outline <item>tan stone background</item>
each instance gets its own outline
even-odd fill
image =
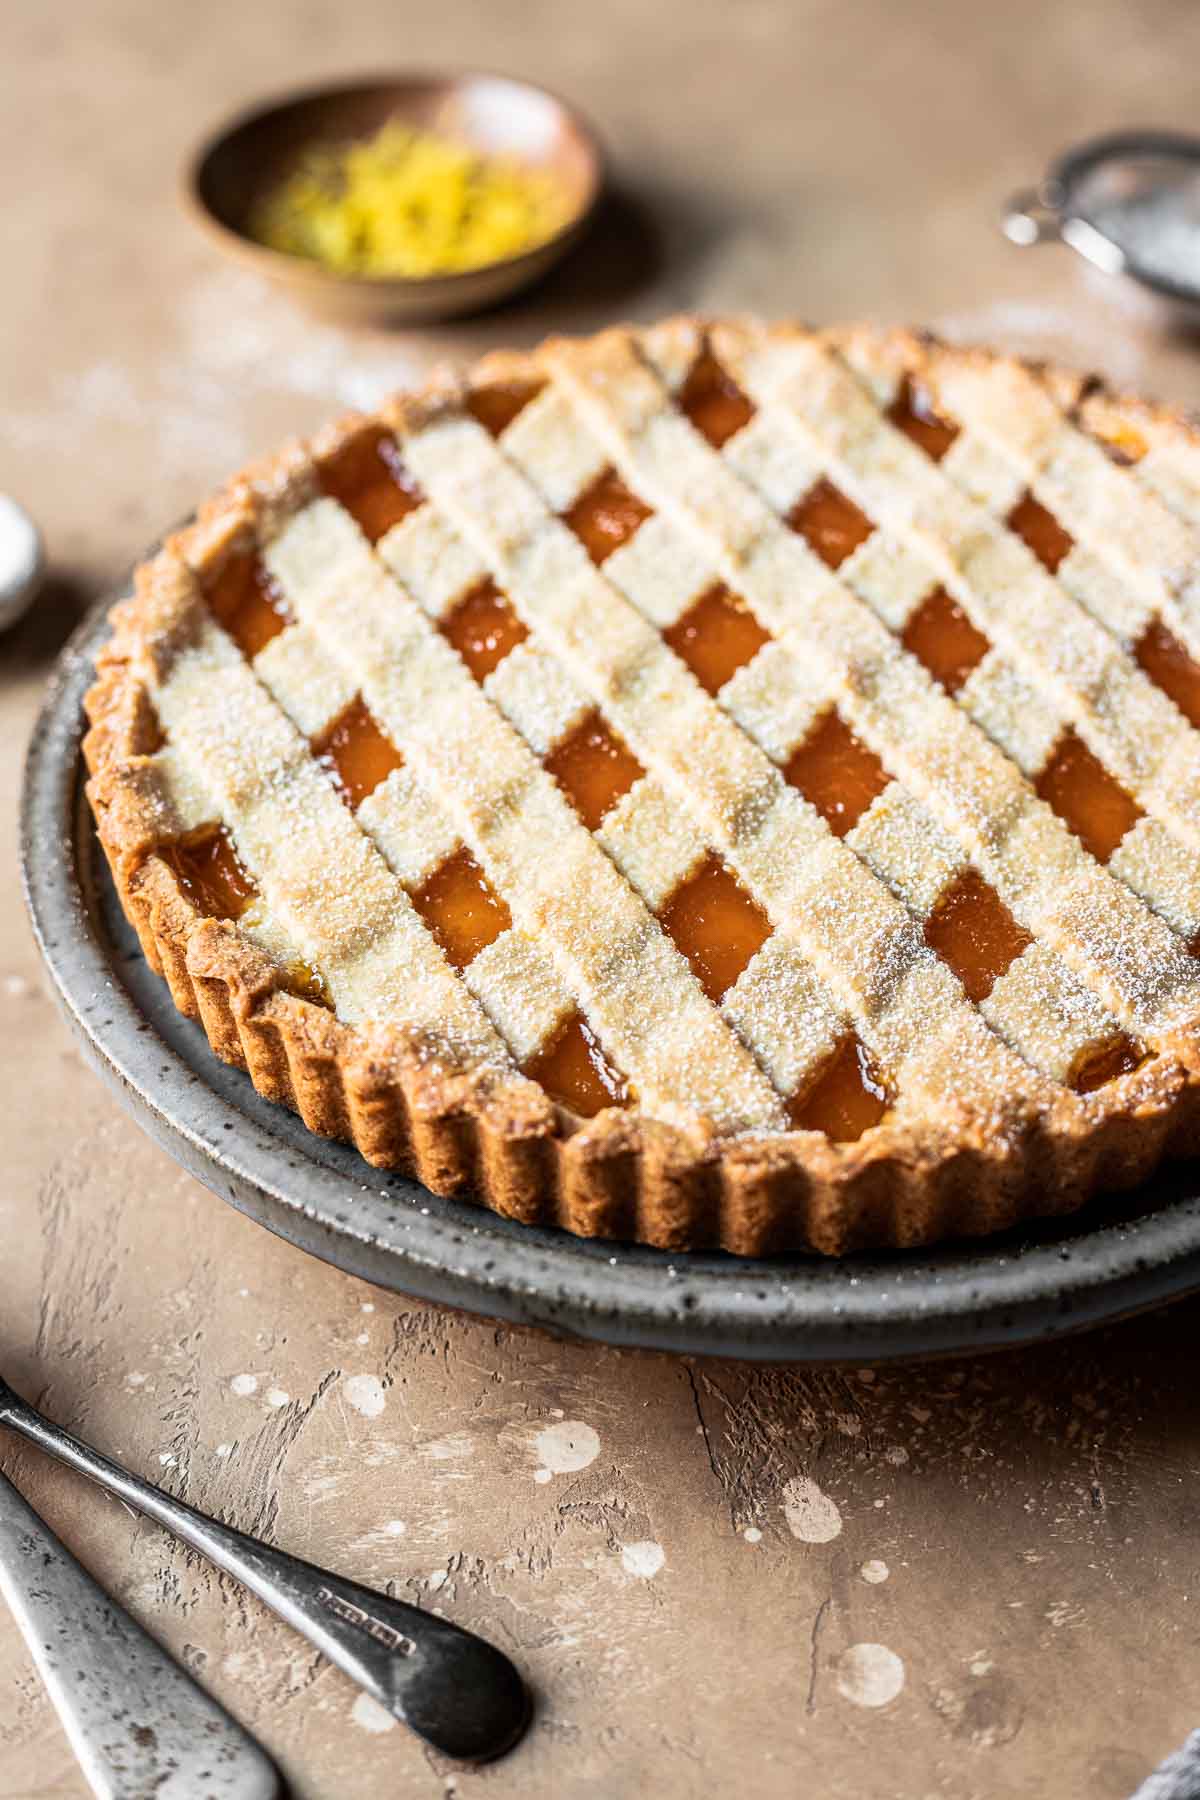
[[[380,1720],[296,1638],[114,1503],[6,1444],[2,1462],[87,1563],[275,1751],[302,1800],[687,1796],[737,1790],[764,1797],[1120,1800],[1200,1715],[1195,1602],[1200,1412],[1192,1373],[1196,1304],[1046,1351],[930,1368],[810,1374],[557,1345],[378,1294],[302,1256],[231,1212],[142,1138],[79,1060],[51,1009],[21,911],[11,850],[0,878],[0,1106],[6,1151],[0,1193],[0,1367],[54,1415],[171,1489],[294,1550],[483,1627],[519,1658],[541,1693],[537,1726],[519,1753],[487,1772],[453,1772]],[[1066,354],[1181,401],[1200,402],[1200,355],[1161,333],[1152,308],[1052,249],[1020,256],[994,230],[997,203],[1072,137],[1126,123],[1192,124],[1200,13],[1189,1],[906,5],[889,0],[569,0],[322,3],[8,0],[1,74],[0,486],[21,495],[46,529],[55,575],[35,618],[0,644],[0,801],[11,846],[21,751],[48,662],[72,619],[164,524],[244,458],[450,353],[692,304],[937,321],[953,332]],[[232,104],[293,80],[408,63],[488,63],[547,79],[595,115],[629,198],[553,287],[471,326],[423,336],[353,336],[310,323],[215,257],[174,209],[173,175],[189,142]],[[0,1618],[0,1800],[75,1799],[84,1787],[7,1617]]]

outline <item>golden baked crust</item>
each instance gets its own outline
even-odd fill
[[[181,1011],[201,1020],[214,1050],[319,1133],[350,1140],[370,1163],[409,1170],[435,1192],[471,1191],[505,1216],[673,1248],[719,1246],[738,1254],[920,1244],[1071,1209],[1197,1147],[1200,1053],[1200,736],[1165,692],[1175,649],[1199,657],[1200,436],[1179,416],[1110,395],[1094,380],[908,334],[684,320],[496,356],[243,472],[137,574],[87,696],[89,796],[126,913]],[[707,998],[662,926],[702,856],[723,858],[766,920],[767,939],[726,993]],[[357,690],[422,779],[403,819],[327,808],[310,747]],[[462,839],[503,892],[513,925],[459,980],[408,901]],[[554,802],[538,770],[587,702],[618,730],[646,772],[594,830]],[[524,1074],[574,1004],[632,1078],[642,1105],[577,1119]],[[663,645],[714,581],[745,599],[764,647],[714,695]],[[793,759],[834,711],[886,780],[848,829],[798,794]],[[171,854],[210,822],[226,825],[273,905],[256,925],[204,916]],[[533,637],[484,691],[446,652],[437,624],[484,578],[507,593]],[[429,498],[371,546],[328,487],[383,427]],[[888,1111],[851,1142],[792,1125],[837,1048],[853,1043],[885,1074]],[[251,556],[264,558],[294,621],[250,667],[209,609],[216,583]],[[1091,855],[1064,821],[1046,774],[1067,739],[1104,765],[1124,832]],[[579,495],[610,465],[656,521],[594,570],[563,525]],[[944,928],[962,898],[1000,908],[1005,959],[979,977]],[[879,528],[853,549],[821,543],[813,490]],[[1019,540],[1033,495],[1059,533],[1034,556]],[[919,613],[957,624],[960,664],[919,636]],[[1100,1052],[1122,1073],[1077,1092]],[[494,393],[522,403],[505,426],[485,405]],[[329,979],[345,1018],[307,996]],[[700,367],[717,414],[690,405]],[[263,829],[272,794],[287,828]]]

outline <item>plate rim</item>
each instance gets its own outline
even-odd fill
[[[766,1361],[867,1363],[1012,1346],[1057,1338],[1200,1289],[1200,1192],[1169,1193],[1143,1213],[1136,1210],[1182,1180],[1160,1176],[1122,1200],[1006,1238],[846,1258],[737,1259],[713,1253],[667,1252],[521,1225],[469,1202],[438,1199],[407,1177],[371,1169],[348,1147],[312,1137],[294,1114],[255,1095],[247,1076],[216,1061],[199,1026],[177,1013],[161,980],[144,968],[148,1008],[139,1007],[133,968],[120,969],[120,910],[108,885],[117,921],[105,940],[104,885],[109,879],[82,793],[82,700],[115,594],[109,593],[87,611],[56,661],[27,750],[21,795],[20,858],[23,895],[57,1001],[85,1054],[148,1133],[217,1195],[308,1253],[391,1291],[557,1334],[628,1347]],[[356,1179],[368,1199],[347,1199]],[[360,1223],[347,1216],[347,1205],[366,1213]]]

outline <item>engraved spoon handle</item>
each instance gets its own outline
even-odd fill
[[[0,1475],[0,1593],[9,1603],[89,1785],[99,1800],[135,1800],[152,1793],[160,1800],[186,1800],[201,1792],[215,1800],[278,1800],[282,1790],[276,1769],[260,1746],[130,1617],[105,1594],[9,1482]]]
[[[507,1657],[479,1637],[436,1616],[318,1568],[219,1523],[134,1476],[43,1417],[0,1381],[0,1421],[147,1515],[247,1587],[387,1709],[438,1750],[456,1759],[482,1761],[502,1754],[519,1739],[527,1722],[530,1704],[520,1676]]]

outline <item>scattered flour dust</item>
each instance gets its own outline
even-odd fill
[[[842,1519],[838,1506],[809,1476],[797,1476],[786,1482],[783,1489],[783,1508],[786,1521],[793,1536],[806,1543],[826,1543],[838,1537],[842,1529]]]
[[[386,1733],[395,1727],[397,1721],[382,1705],[366,1692],[362,1692],[357,1696],[350,1713],[351,1721],[363,1730],[376,1735]]]
[[[379,1377],[367,1373],[346,1377],[342,1389],[346,1402],[364,1417],[377,1418],[383,1413],[386,1402],[385,1390]]]
[[[644,1579],[650,1579],[659,1573],[665,1563],[665,1553],[661,1545],[654,1541],[647,1540],[630,1543],[622,1547],[621,1562],[626,1573]]]
[[[290,1402],[290,1396],[288,1392],[278,1387],[271,1387],[265,1395],[266,1404],[271,1408],[277,1410],[287,1406]]]
[[[863,1580],[870,1584],[879,1584],[885,1582],[889,1577],[890,1571],[886,1562],[879,1559],[872,1559],[861,1564],[860,1575]]]
[[[237,1396],[244,1398],[254,1395],[258,1388],[258,1377],[252,1374],[246,1373],[234,1376],[230,1382],[231,1391]]]
[[[262,394],[321,402],[321,417],[347,407],[373,409],[389,392],[419,382],[427,365],[392,340],[313,321],[257,277],[245,271],[219,270],[202,275],[182,296],[175,312],[175,338],[161,357],[135,366],[109,360],[64,369],[50,385],[40,410],[7,415],[5,425],[15,443],[32,449],[60,442],[67,423],[99,444],[116,429],[154,430],[158,455],[169,465],[183,465],[215,481],[262,447],[256,435],[255,417]]]
[[[887,1705],[900,1694],[905,1684],[904,1662],[893,1651],[880,1644],[862,1642],[853,1645],[844,1651],[838,1661],[836,1682],[839,1693],[851,1703],[866,1708],[879,1708]]]
[[[589,1466],[599,1454],[601,1440],[593,1427],[576,1420],[565,1420],[545,1428],[535,1437],[534,1446],[541,1465],[535,1473],[535,1480],[544,1482],[555,1475],[577,1472]]]

